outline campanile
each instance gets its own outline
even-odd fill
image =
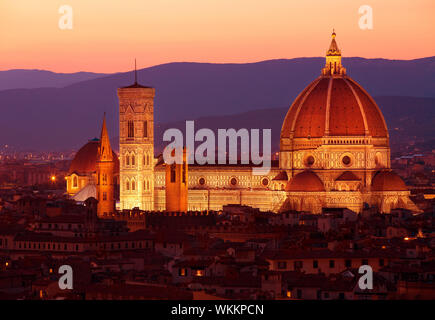
[[[120,205],[121,209],[130,209],[137,207],[143,210],[154,210],[154,127],[153,107],[155,92],[155,88],[140,85],[137,81],[136,69],[135,72],[135,81],[132,85],[120,88],[117,90],[119,102],[119,113],[120,171]]]

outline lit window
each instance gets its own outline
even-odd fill
[[[204,270],[198,269],[196,270],[195,271],[195,276],[201,277],[204,276]]]

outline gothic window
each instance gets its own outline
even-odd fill
[[[147,121],[144,121],[143,124],[143,137],[146,137],[144,138],[148,137],[148,128]]]
[[[147,181],[147,190],[150,190],[150,183],[151,182]]]
[[[182,173],[182,182],[185,183],[186,183],[186,173],[187,169],[186,171],[187,164],[183,164],[182,167],[183,168]]]
[[[103,183],[103,185],[107,185],[107,174],[104,173],[102,177]]]
[[[125,157],[126,161],[125,159],[126,166],[129,166],[130,164],[130,159],[129,155],[126,155],[126,159]]]
[[[172,182],[172,183],[176,181],[176,173],[175,168],[176,170],[175,164],[172,164],[170,168],[170,182]]]
[[[132,166],[135,166],[135,156],[133,155],[132,154],[131,161]]]
[[[128,180],[126,182],[126,190],[130,190],[130,184]]]
[[[145,180],[144,179],[143,185],[143,189],[146,190],[147,190],[147,184],[146,186],[147,181]]]
[[[146,163],[146,157],[147,156],[143,155],[143,164],[145,167]]]
[[[73,187],[76,188],[78,187],[78,180],[77,176],[74,176],[73,179]]]
[[[132,120],[128,120],[128,138],[133,138],[134,136],[134,121]]]
[[[103,192],[103,201],[106,200],[107,200],[107,193],[105,192]]]
[[[134,179],[131,183],[131,188],[134,192],[135,188],[135,183]]]
[[[147,165],[150,165],[150,157],[147,153],[146,160],[147,158]]]

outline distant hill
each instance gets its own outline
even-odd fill
[[[246,113],[255,110],[266,109],[271,111],[261,115],[253,113],[249,118],[255,119],[259,118],[263,124],[267,124],[266,119],[281,124],[282,116],[273,117],[272,109],[280,108],[286,110],[300,91],[319,75],[324,63],[324,58],[300,58],[288,60],[275,60],[244,64],[173,63],[156,66],[138,71],[139,82],[156,88],[155,109],[155,117],[156,125],[188,119]],[[103,112],[107,112],[109,131],[112,136],[116,136],[118,131],[118,103],[116,88],[131,84],[133,80],[132,72],[102,76],[94,79],[79,82],[60,88],[14,89],[0,91],[0,144],[14,145],[24,149],[38,149],[53,150],[77,148],[89,139],[98,136]],[[390,118],[387,114],[387,121],[394,121],[402,111],[417,121],[427,121],[427,115],[413,112],[419,102],[415,102],[412,97],[435,97],[435,57],[409,61],[376,59],[350,58],[344,59],[343,63],[352,77],[357,81],[373,96],[410,96],[410,98],[391,98],[395,102],[390,104],[388,98],[379,101],[381,108],[394,108]],[[425,103],[426,108],[433,108],[433,100],[429,99]],[[235,117],[223,118],[230,122]],[[219,127],[229,127],[224,122]]]
[[[22,88],[28,89],[31,88],[40,88],[47,87],[60,88],[79,82],[94,79],[105,75],[106,74],[88,72],[66,73],[59,73],[43,70],[36,70],[14,69],[12,70],[0,71],[0,90],[4,90]]]

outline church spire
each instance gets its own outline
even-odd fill
[[[111,149],[109,137],[106,124],[106,115],[104,112],[103,123],[101,133],[99,150],[98,155],[99,161],[113,161],[112,149]]]
[[[322,70],[322,74],[325,75],[342,75],[346,74],[346,69],[342,66],[341,61],[341,52],[339,48],[338,47],[336,40],[335,41],[336,35],[334,28],[331,37],[332,37],[331,42],[329,48],[326,53],[326,62],[325,66]]]

